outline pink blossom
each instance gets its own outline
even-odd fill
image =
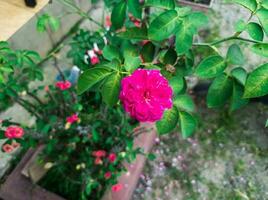
[[[79,121],[78,115],[76,114],[74,114],[66,118],[66,121],[71,124],[75,123],[75,122]]]
[[[122,103],[125,110],[134,118],[141,122],[153,122],[157,121],[161,119],[165,110],[172,108],[172,97],[173,93],[172,89],[169,85],[167,79],[162,76],[159,70],[154,70],[136,69],[132,75],[126,77],[122,80],[121,85],[120,99]]]
[[[111,172],[106,172],[104,175],[105,179],[109,179],[111,176],[112,175]]]
[[[96,158],[94,163],[96,164],[94,165],[102,165],[102,163],[103,163],[101,158],[99,157]]]
[[[105,26],[108,28],[110,28],[112,24],[110,16],[106,16],[105,22]]]
[[[72,85],[71,86],[71,82],[67,81],[59,81],[54,85],[61,90],[65,90],[69,89]]]
[[[110,153],[112,154],[109,154],[108,158],[111,163],[115,162],[115,161],[117,157],[115,153]]]
[[[99,63],[100,62],[98,57],[96,56],[95,56],[91,58],[91,64],[94,65]]]
[[[3,151],[6,153],[11,153],[14,149],[14,147],[12,145],[8,144],[4,144],[2,147]]]
[[[114,185],[113,185],[111,189],[112,189],[113,192],[117,192],[121,190],[123,187],[123,185],[119,183],[118,183]]]
[[[10,139],[16,138],[20,138],[24,135],[24,131],[21,127],[15,126],[9,126],[6,130],[5,132],[5,136]]]
[[[138,20],[136,20],[133,22],[136,27],[139,28],[141,27],[141,22]]]
[[[97,150],[99,151],[93,151],[92,155],[96,157],[105,157],[106,155],[106,151],[102,150]]]
[[[15,149],[20,147],[20,143],[18,143],[14,141],[13,140],[11,146]]]

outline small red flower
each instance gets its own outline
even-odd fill
[[[71,124],[75,123],[75,122],[79,121],[78,115],[76,114],[74,114],[66,118],[66,121]]]
[[[141,22],[138,20],[136,20],[133,22],[136,27],[140,28],[141,26]]]
[[[24,135],[24,131],[21,127],[15,126],[10,126],[6,129],[5,134],[5,136],[10,139],[15,138],[20,138]]]
[[[44,92],[49,92],[49,86],[45,86],[44,90],[46,91]]]
[[[105,179],[109,179],[111,176],[112,175],[111,172],[106,172],[104,175]]]
[[[98,57],[96,56],[95,56],[91,58],[91,64],[94,65],[99,63],[100,62]]]
[[[105,25],[107,28],[110,28],[112,24],[110,16],[106,16]]]
[[[59,81],[54,85],[61,90],[65,90],[69,89],[72,85],[71,86],[71,82],[67,81]]]
[[[115,161],[117,157],[115,153],[110,153],[112,154],[109,154],[108,158],[111,163],[115,162]]]
[[[12,141],[12,144],[11,144],[14,149],[15,149],[20,147],[20,143],[18,143],[14,141]]]
[[[113,185],[111,189],[112,189],[113,192],[117,192],[121,190],[123,187],[123,185],[119,183],[118,183],[114,185]]]
[[[101,158],[99,157],[96,158],[94,163],[97,165],[102,165],[102,163],[103,163]]]
[[[14,147],[13,146],[9,144],[6,144],[2,146],[3,151],[6,153],[11,153],[14,149]]]
[[[99,151],[95,151],[91,154],[94,156],[97,157],[105,157],[106,155],[106,151],[102,150],[97,150]]]

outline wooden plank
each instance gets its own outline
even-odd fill
[[[17,31],[25,24],[48,3],[49,0],[40,0],[38,1],[38,5],[34,8],[30,8],[25,6],[23,0],[7,0],[9,1],[4,0],[0,0],[0,11],[1,9],[0,16],[0,41],[5,41],[7,40]]]
[[[8,178],[4,184],[1,188],[0,193],[0,199],[7,200],[64,200],[64,199],[55,194],[49,192],[37,185],[32,184],[31,180],[21,174],[21,172],[26,163],[30,160],[33,155],[34,155],[35,151],[35,150],[30,149],[26,154]]]

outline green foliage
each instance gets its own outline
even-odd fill
[[[227,62],[231,63],[229,64],[238,65],[243,65],[245,61],[244,58],[243,54],[239,46],[235,44],[234,44],[230,46],[227,53]]]
[[[232,1],[241,5],[253,12],[257,9],[257,4],[256,0],[232,0]]]
[[[187,138],[191,136],[193,134],[197,127],[197,120],[190,114],[184,111],[180,111],[179,114],[179,122],[181,129],[181,131],[183,138]]]
[[[89,69],[82,74],[79,79],[78,84],[78,94],[81,94],[87,90],[93,87],[93,86],[101,81],[109,75],[111,74],[111,71],[106,68],[102,67],[97,67],[99,68],[95,68]]]
[[[170,10],[161,14],[153,20],[149,27],[148,33],[149,39],[157,41],[160,41],[166,39],[177,32],[178,28],[178,24],[180,23],[179,16],[176,10]]]
[[[174,0],[145,0],[145,6],[149,6],[165,9],[174,9],[175,5],[175,4]]]
[[[204,78],[212,78],[217,76],[223,72],[227,66],[225,61],[221,56],[217,55],[213,56],[211,56],[203,60],[197,67],[195,72],[199,77]]]
[[[126,16],[126,12],[127,6],[126,2],[122,1],[118,3],[114,6],[111,17],[112,25],[115,29],[118,29],[122,27],[124,23]]]
[[[222,74],[215,78],[208,91],[207,100],[207,106],[210,108],[215,108],[223,106],[228,100],[231,96],[232,92],[232,88],[233,82],[232,84],[232,79],[225,74]]]
[[[48,27],[54,32],[56,32],[60,27],[60,23],[59,19],[46,13],[44,14],[39,17],[38,16],[37,23],[37,31],[40,32],[44,32]]]
[[[265,64],[260,66],[251,72],[248,77],[246,82],[245,89],[244,97],[246,98],[250,98],[262,96],[266,95],[268,92],[268,64]]]
[[[258,43],[260,44],[254,44],[251,49],[253,52],[259,55],[264,57],[268,57],[268,42],[267,44],[263,43]]]
[[[156,125],[158,132],[160,135],[169,133],[170,132],[176,127],[178,120],[179,115],[178,114],[178,109],[176,107],[172,107],[174,108],[165,111],[163,118],[159,121],[156,122]]]
[[[263,41],[264,35],[262,27],[258,24],[254,22],[250,22],[247,26],[247,31],[252,39],[259,41]]]

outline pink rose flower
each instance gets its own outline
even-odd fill
[[[173,93],[172,89],[169,85],[168,80],[162,76],[159,70],[136,69],[132,75],[126,77],[122,80],[121,85],[120,99],[126,112],[130,113],[130,116],[136,119],[141,122],[153,122],[157,121],[161,119],[165,110],[172,108],[172,97]]]
[[[102,150],[97,150],[99,151],[93,151],[92,155],[96,157],[105,157],[106,155],[106,151]]]
[[[112,189],[113,192],[117,192],[121,190],[123,187],[123,185],[119,183],[118,183],[114,185],[113,185],[111,189]]]
[[[12,145],[8,144],[4,144],[2,147],[3,151],[6,153],[11,153],[14,149],[14,147]]]
[[[5,133],[5,137],[9,138],[10,139],[16,138],[20,138],[24,135],[24,131],[21,127],[15,126],[10,126],[6,129]]]
[[[104,175],[105,179],[109,179],[111,176],[112,175],[111,172],[106,172]]]
[[[54,85],[61,90],[65,90],[69,89],[72,85],[71,86],[71,82],[67,81],[59,81]]]
[[[76,114],[74,114],[66,118],[66,121],[71,124],[75,123],[75,122],[79,121],[78,115]]]
[[[93,56],[90,60],[92,65],[98,64],[100,62],[98,57],[97,56]]]
[[[117,157],[115,153],[111,153],[110,155],[109,153],[108,159],[111,163],[115,162],[115,161]]]

